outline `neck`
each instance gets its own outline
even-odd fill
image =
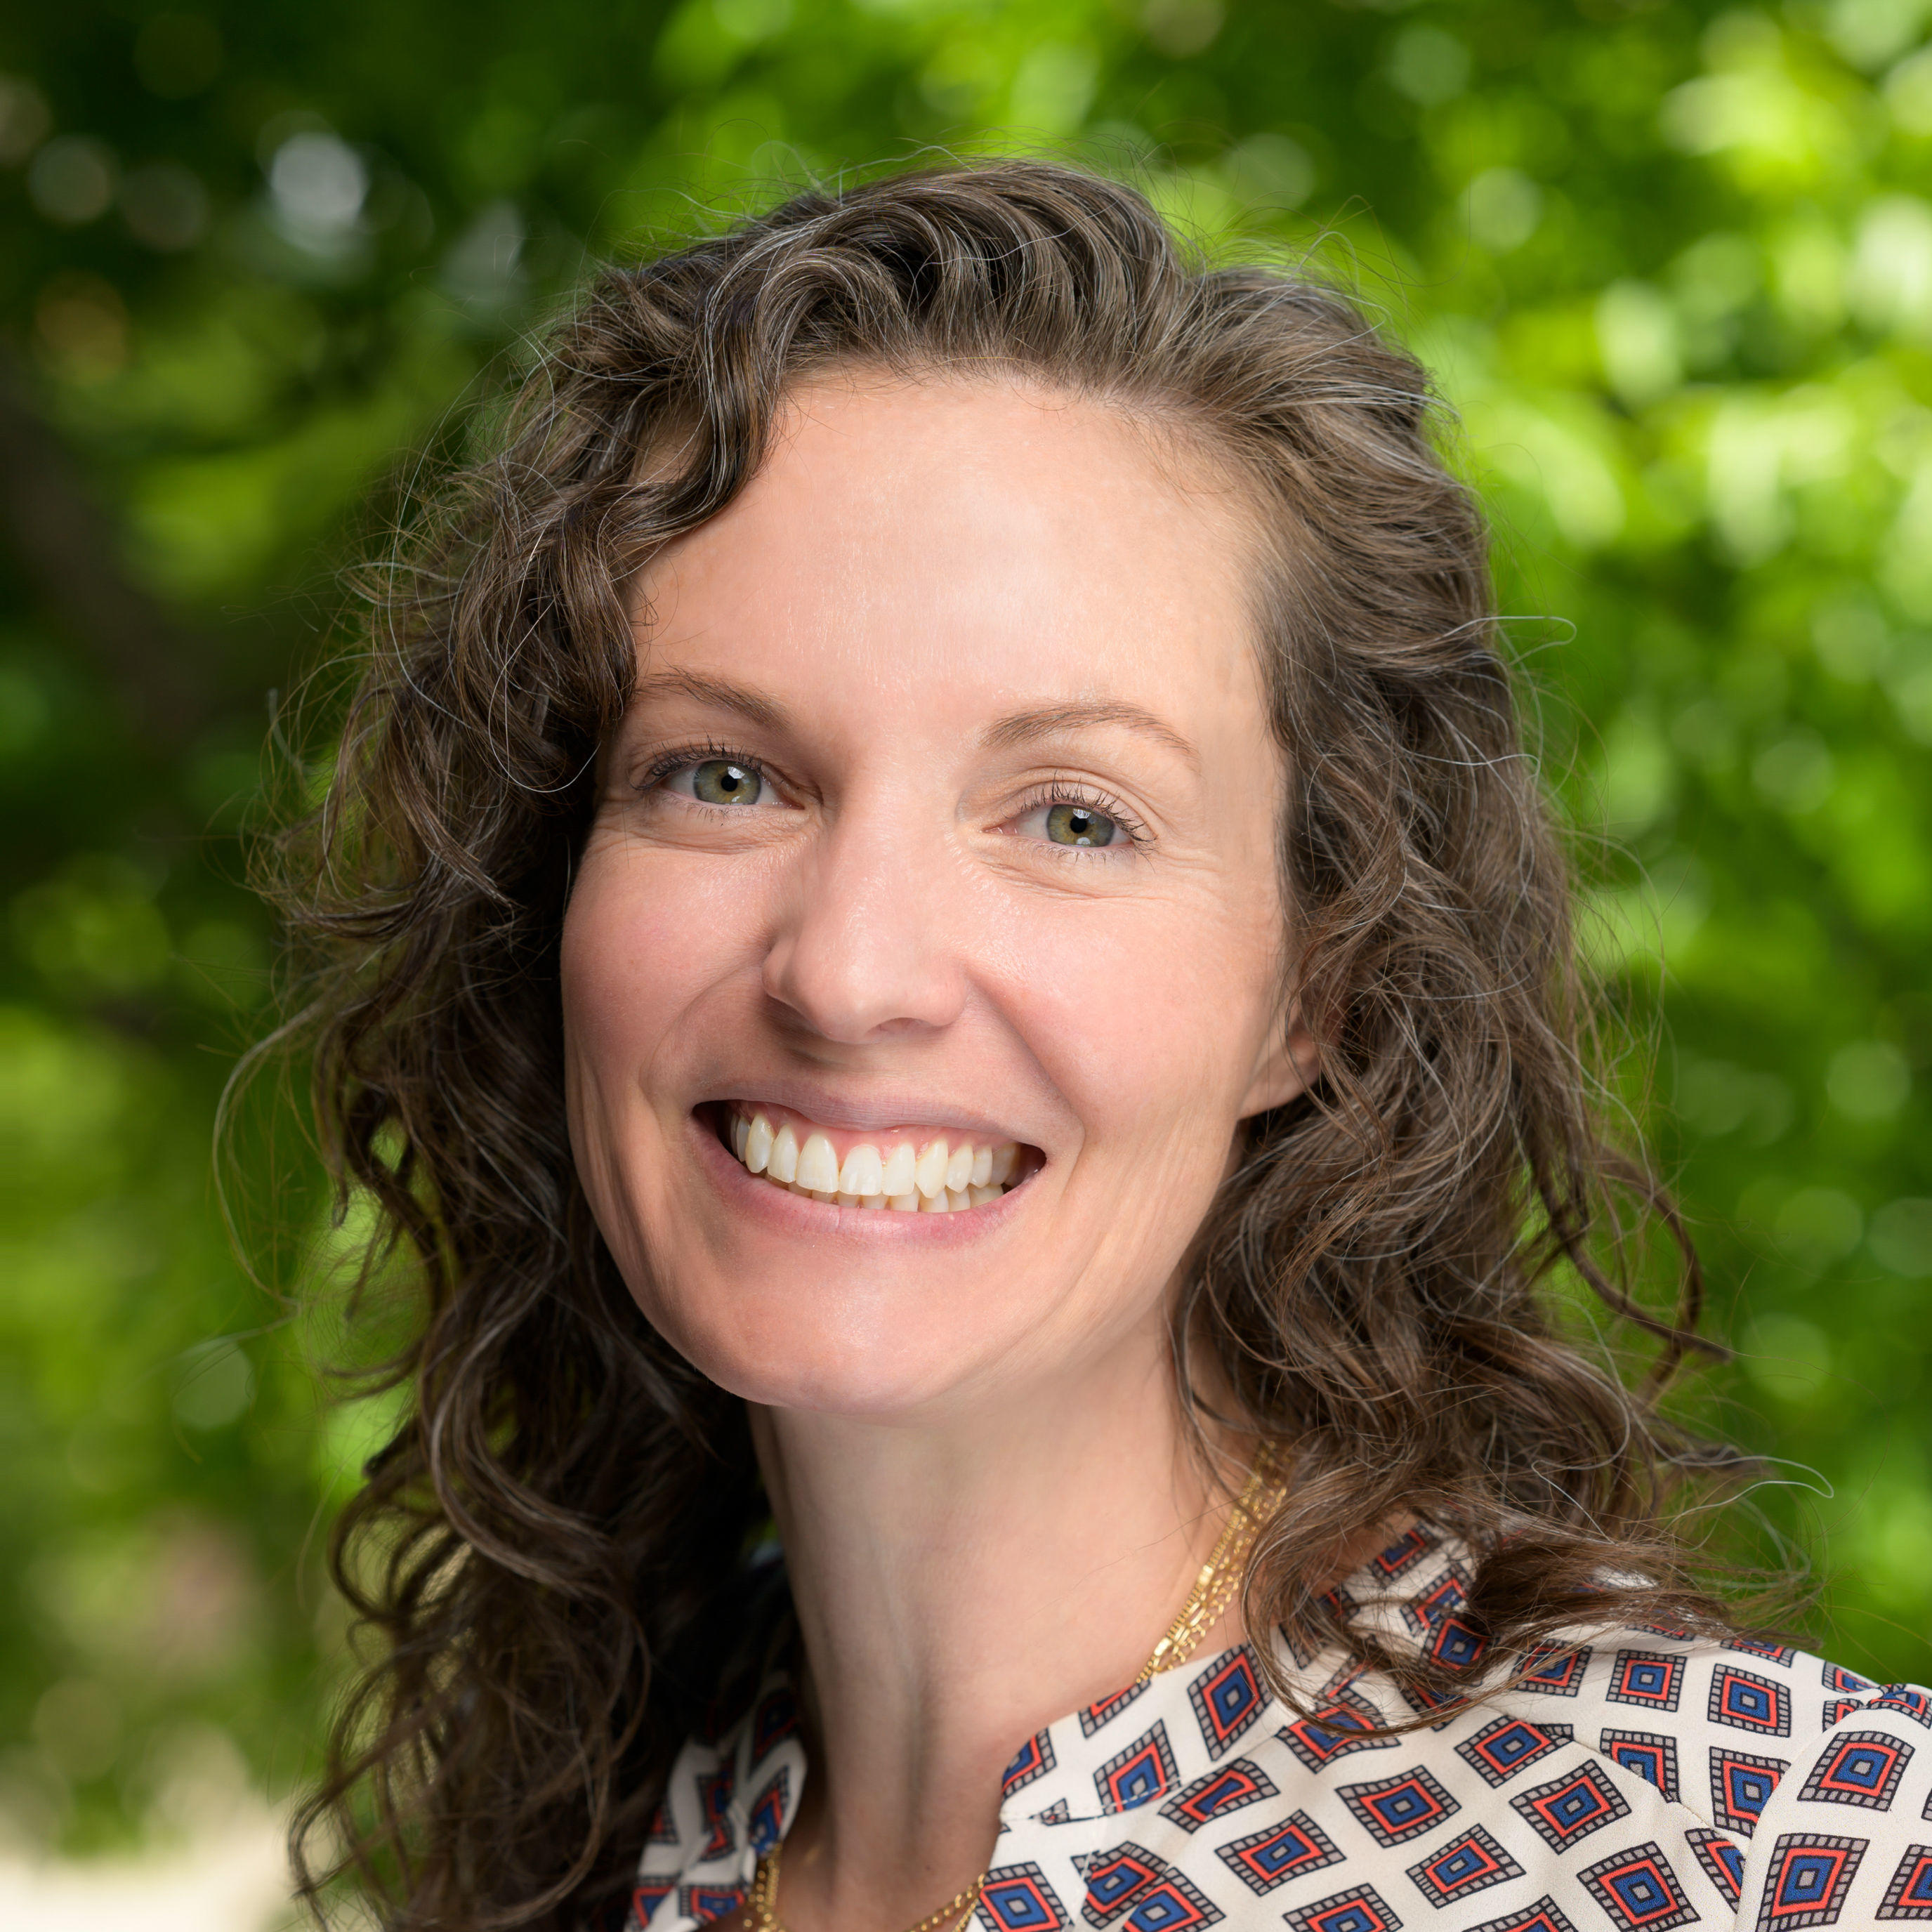
[[[894,1932],[927,1912],[986,1868],[997,1832],[1000,1772],[1042,1725],[1130,1684],[1186,1598],[1245,1474],[1249,1452],[1237,1443],[1206,1462],[1184,1428],[1163,1332],[1085,1369],[1076,1385],[1028,1388],[992,1408],[909,1423],[754,1409],[753,1429],[782,1536],[807,1658],[814,1772],[784,1861],[782,1916],[795,1932],[833,1924]],[[1204,1634],[1203,1650],[1238,1640],[1237,1612]]]

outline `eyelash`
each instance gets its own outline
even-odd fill
[[[669,749],[658,754],[634,780],[635,788],[640,794],[649,793],[675,772],[710,760],[727,761],[755,773],[766,784],[772,782],[768,768],[758,759],[713,740]],[[727,812],[742,808],[708,806],[698,800],[686,800],[700,809]]]
[[[1067,776],[1055,774],[1029,791],[1012,812],[1012,818],[1022,819],[1043,808],[1067,803],[1102,814],[1118,826],[1130,849],[1138,849],[1149,841],[1146,829],[1118,799],[1096,788]],[[635,788],[640,794],[650,792],[675,772],[707,761],[726,760],[754,772],[764,784],[772,783],[769,770],[760,759],[713,740],[671,748],[659,754],[634,779]],[[1118,848],[1049,847],[1056,856],[1076,861],[1102,860],[1120,855]],[[726,814],[741,808],[706,806],[701,800],[686,800],[700,809]]]
[[[1113,821],[1126,839],[1126,848],[1050,846],[1055,856],[1078,862],[1120,857],[1124,850],[1136,850],[1149,842],[1146,829],[1116,797],[1084,782],[1061,775],[1054,775],[1041,783],[1024,799],[1012,815],[1017,819],[1055,805],[1068,804],[1102,814]]]

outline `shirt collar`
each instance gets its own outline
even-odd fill
[[[1258,1724],[1293,1732],[1292,1747],[1309,1764],[1322,1763],[1382,1714],[1351,1687],[1360,1666],[1342,1644],[1302,1654],[1278,1634],[1276,1668],[1312,1709],[1298,1718],[1274,1695],[1256,1648],[1249,1643],[1171,1669],[1054,1720],[1027,1740],[1003,1774],[1000,1820],[1003,1833],[1030,1822],[1053,1826],[1114,1817],[1167,1798],[1181,1778],[1169,1738],[1196,1723],[1217,1758]],[[736,1909],[749,1886],[758,1857],[790,1832],[807,1774],[794,1687],[784,1666],[775,1663],[765,1672],[751,1706],[715,1740],[693,1739],[676,1760],[641,1859],[631,1924],[656,1932],[689,1932]],[[1346,1624],[1390,1643],[1425,1648],[1448,1661],[1473,1661],[1480,1642],[1456,1614],[1466,1598],[1468,1573],[1459,1549],[1420,1526],[1407,1532],[1328,1594]]]

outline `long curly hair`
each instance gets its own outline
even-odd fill
[[[1246,1428],[1277,1448],[1294,1478],[1250,1561],[1248,1618],[1312,1648],[1341,1630],[1325,1568],[1337,1543],[1406,1512],[1462,1535],[1473,1552],[1467,1620],[1504,1657],[1587,1618],[1723,1626],[1674,1525],[1682,1486],[1716,1460],[1664,1419],[1657,1395],[1695,1336],[1696,1262],[1663,1193],[1600,1130],[1566,874],[1500,650],[1481,514],[1438,454],[1427,377],[1342,294],[1298,274],[1193,258],[1136,190],[1050,164],[1012,162],[903,174],[784,206],[590,285],[372,584],[365,656],[322,802],[277,838],[268,886],[290,928],[322,1145],[344,1208],[374,1212],[370,1269],[403,1270],[413,1315],[388,1372],[406,1412],[336,1528],[334,1574],[376,1644],[336,1725],[328,1775],[297,1821],[300,1882],[316,1908],[346,1876],[393,1928],[573,1927],[625,1888],[676,1748],[718,1695],[747,1597],[744,1552],[766,1514],[742,1406],[682,1361],[640,1315],[586,1211],[565,1131],[558,940],[601,744],[624,713],[634,668],[628,588],[658,548],[719,512],[757,472],[791,386],[830,368],[995,374],[1084,396],[1195,440],[1246,481],[1273,541],[1256,598],[1273,723],[1291,773],[1279,842],[1298,1000],[1324,1056],[1315,1089],[1254,1122],[1202,1232],[1173,1322],[1178,1397],[1198,1421],[1190,1361],[1211,1350]],[[1622,1358],[1579,1341],[1592,1294],[1641,1332]],[[1649,1232],[1670,1257],[1668,1314],[1640,1304]],[[1380,1660],[1430,1696],[1426,1660]]]

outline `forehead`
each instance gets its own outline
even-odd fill
[[[976,684],[992,694],[1126,699],[1183,717],[1260,697],[1253,609],[1255,513],[1248,496],[1190,442],[1101,402],[1012,380],[897,380],[861,376],[814,380],[794,392],[760,472],[725,510],[659,555],[639,585],[651,658],[792,682],[800,673],[862,672],[882,688]]]

